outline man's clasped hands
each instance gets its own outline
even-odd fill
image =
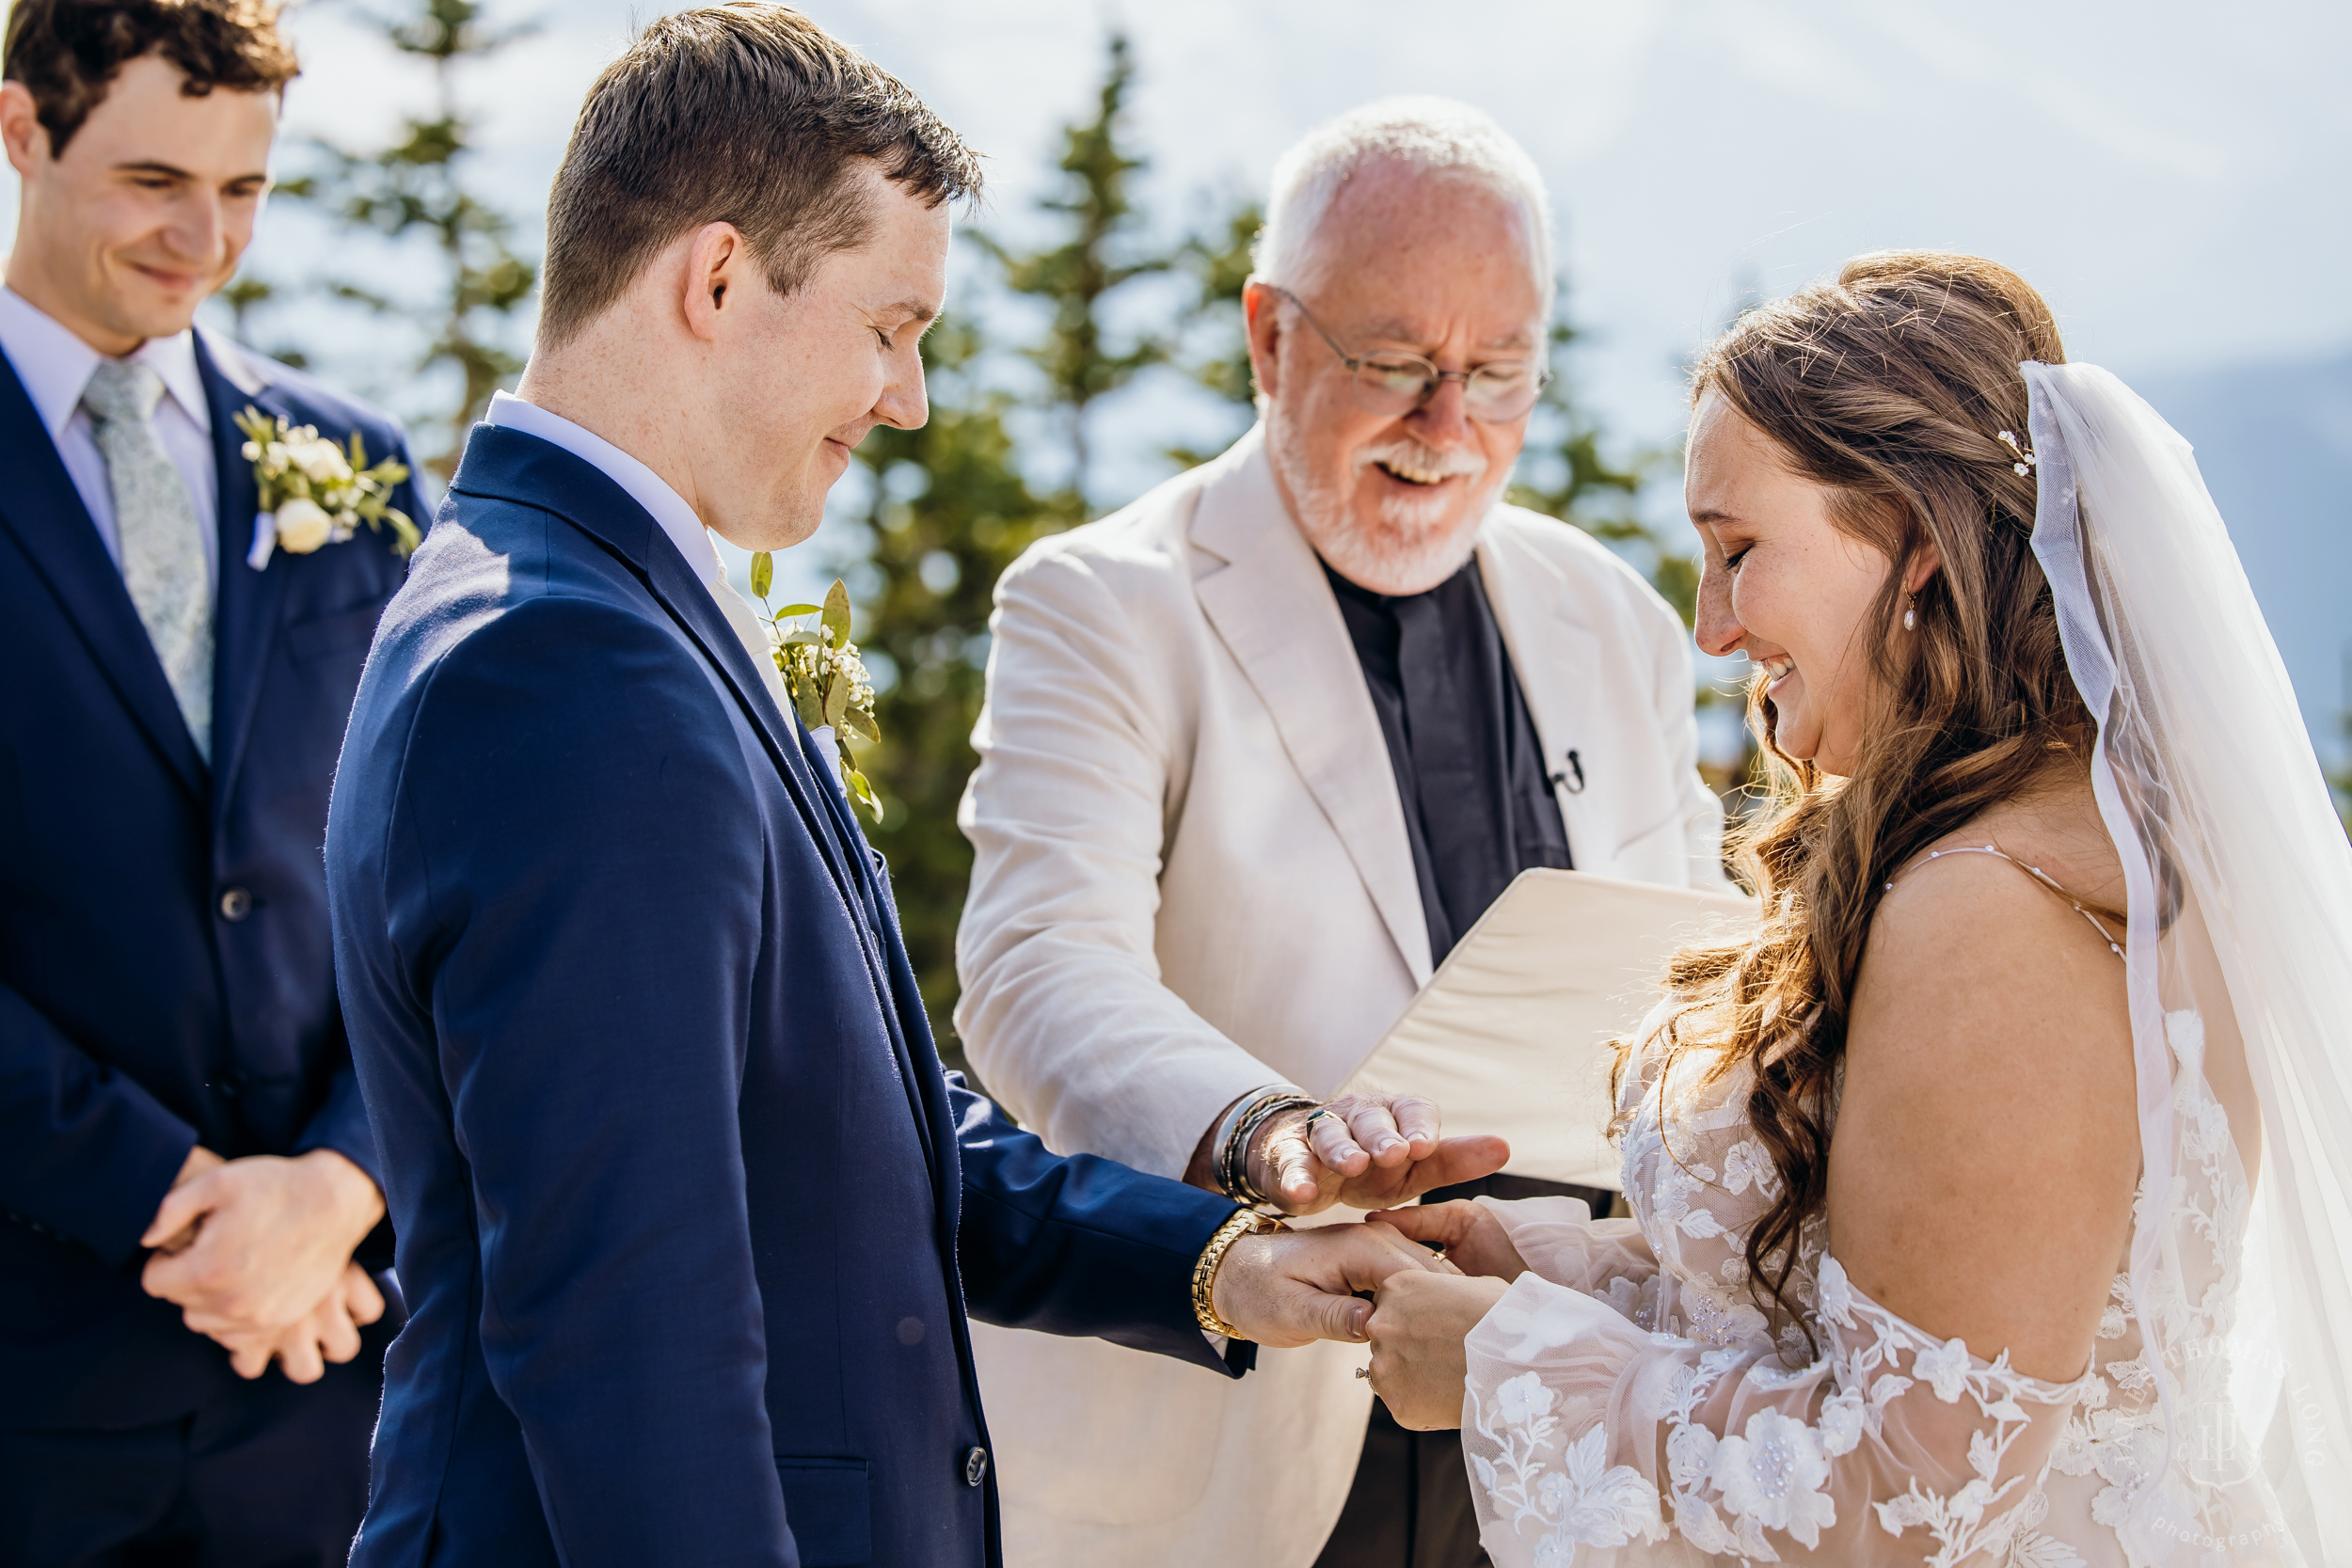
[[[147,1292],[180,1306],[186,1325],[224,1345],[239,1376],[257,1379],[275,1359],[290,1381],[310,1384],[323,1376],[326,1362],[349,1362],[360,1350],[360,1330],[382,1317],[386,1304],[373,1279],[352,1259],[355,1250],[386,1212],[376,1183],[345,1156],[324,1148],[292,1158],[255,1156],[228,1160],[199,1145],[192,1149],[139,1244],[153,1249],[141,1276]]]
[[[1329,1102],[1311,1122],[1304,1112],[1274,1125],[1250,1156],[1252,1178],[1288,1213],[1307,1216],[1337,1204],[1373,1211],[1360,1225],[1337,1224],[1248,1238],[1233,1246],[1213,1285],[1217,1315],[1268,1347],[1296,1346],[1324,1338],[1369,1344],[1369,1383],[1400,1424],[1418,1431],[1458,1428],[1466,1381],[1465,1338],[1526,1268],[1503,1227],[1491,1211],[1471,1200],[1396,1209],[1432,1189],[1478,1179],[1500,1169],[1509,1153],[1502,1139],[1479,1136],[1440,1139],[1436,1105],[1416,1096],[1347,1096]]]

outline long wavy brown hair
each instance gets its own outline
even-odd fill
[[[1792,472],[1832,489],[1830,515],[1839,529],[1875,546],[1892,563],[1860,636],[1872,654],[1869,705],[1852,773],[1839,780],[1779,751],[1762,673],[1749,688],[1749,722],[1763,750],[1770,799],[1734,837],[1734,864],[1761,898],[1762,925],[1745,940],[1686,948],[1671,963],[1665,1052],[1704,1052],[1711,1078],[1752,1065],[1749,1120],[1778,1168],[1781,1191],[1745,1241],[1749,1286],[1758,1305],[1804,1321],[1786,1297],[1803,1229],[1824,1207],[1829,1140],[1851,997],[1871,922],[1891,873],[1989,807],[2025,792],[2067,758],[2086,767],[2094,728],[2066,670],[2050,589],[2030,546],[2037,483],[1999,433],[2029,448],[2023,361],[2063,362],[2063,343],[2048,306],[2017,274],[1983,259],[1939,252],[1885,251],[1854,258],[1836,278],[1748,312],[1703,353],[1693,372],[1692,404],[1714,392],[1772,440]],[[1907,569],[1931,543],[1942,565],[1913,602],[1901,591]],[[1618,1072],[1626,1071],[1631,1042],[1620,1042]],[[1916,627],[1897,629],[1908,607]]]

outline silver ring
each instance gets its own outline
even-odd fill
[[[1301,1123],[1302,1135],[1311,1138],[1314,1124],[1320,1119],[1327,1117],[1337,1118],[1338,1114],[1326,1105],[1318,1107]]]
[[[1369,1371],[1368,1366],[1356,1369],[1354,1374],[1357,1379],[1368,1379]]]

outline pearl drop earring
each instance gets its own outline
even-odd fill
[[[1915,630],[1915,597],[1907,596],[1907,603],[1903,622],[1903,626],[1906,631]]]

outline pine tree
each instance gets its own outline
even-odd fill
[[[372,152],[356,152],[323,142],[316,145],[325,164],[315,174],[281,184],[280,193],[326,207],[346,229],[371,230],[395,242],[419,234],[437,252],[440,289],[430,303],[386,293],[346,277],[327,281],[328,293],[378,316],[426,323],[432,338],[412,369],[424,376],[455,374],[457,385],[446,416],[427,421],[439,429],[422,439],[426,465],[446,479],[453,472],[465,434],[500,385],[523,368],[508,325],[532,297],[537,268],[513,249],[513,222],[468,186],[465,178],[473,128],[457,102],[455,73],[459,66],[480,62],[530,31],[487,32],[478,0],[419,0],[408,20],[381,22],[382,34],[395,48],[431,63],[437,94],[432,118],[408,118],[392,144]]]
[[[1040,201],[1041,210],[1063,221],[1066,235],[1058,244],[1032,252],[1017,254],[985,232],[975,239],[1002,262],[1006,288],[1051,306],[1051,324],[1043,339],[1024,353],[1044,375],[1046,406],[1064,423],[1071,459],[1068,482],[1057,500],[1073,522],[1084,515],[1093,457],[1088,414],[1096,401],[1126,385],[1141,371],[1168,357],[1169,342],[1161,333],[1140,333],[1122,349],[1112,349],[1104,309],[1109,296],[1140,278],[1168,271],[1172,258],[1148,249],[1133,198],[1134,182],[1148,165],[1124,143],[1124,112],[1136,71],[1125,36],[1113,33],[1106,44],[1106,69],[1092,119],[1065,127],[1059,166],[1063,188]]]
[[[1243,296],[1253,269],[1254,240],[1263,225],[1263,209],[1255,202],[1242,202],[1179,245],[1176,264],[1190,277],[1195,289],[1174,338],[1178,346],[1174,356],[1196,384],[1236,409],[1245,420],[1255,419],[1255,382],[1248,350]],[[1164,453],[1184,467],[1194,467],[1217,453],[1177,445]]]
[[[878,426],[856,450],[870,480],[853,546],[837,560],[857,588],[862,650],[877,682],[876,714],[882,739],[860,755],[861,768],[882,799],[882,818],[868,830],[889,863],[905,941],[943,1055],[952,1069],[965,1066],[950,1022],[958,989],[953,941],[974,855],[954,820],[961,793],[977,760],[969,739],[980,707],[993,585],[1002,572],[1033,540],[1064,526],[1064,515],[1034,495],[1020,471],[1006,419],[1012,400],[981,387],[975,374],[985,342],[968,316],[952,312],[923,340],[931,415],[917,431]]]
[[[977,759],[968,741],[980,707],[993,594],[997,578],[1031,542],[1089,516],[1090,406],[1168,356],[1168,339],[1150,332],[1116,347],[1105,321],[1109,298],[1134,281],[1168,271],[1171,258],[1144,251],[1131,184],[1145,164],[1126,146],[1123,112],[1135,71],[1125,40],[1114,36],[1091,119],[1065,128],[1057,166],[1064,180],[1039,206],[1061,230],[1045,247],[1023,253],[983,235],[980,247],[1000,263],[1003,287],[1051,307],[1046,332],[1020,352],[1040,372],[1033,393],[1019,400],[989,386],[981,372],[998,352],[967,310],[954,310],[924,339],[931,418],[916,432],[877,427],[856,453],[871,481],[854,546],[839,555],[858,605],[861,646],[877,679],[877,717],[882,739],[859,760],[884,804],[872,837],[889,860],[905,937],[944,1058],[962,1066],[949,1017],[958,992],[952,942],[968,884],[973,851],[955,824],[956,808]],[[1015,413],[1042,413],[1062,434],[1069,460],[1064,483],[1045,496],[1032,488],[1011,428]]]

